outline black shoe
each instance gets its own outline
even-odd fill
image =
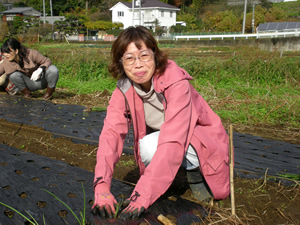
[[[203,176],[200,171],[199,166],[198,168],[191,170],[187,170],[187,180],[189,184],[191,190],[193,194],[194,198],[200,201],[209,201],[212,197],[210,190],[203,177]]]
[[[212,197],[212,196],[209,191],[204,182],[200,182],[202,183],[193,184],[189,184],[191,190],[194,198],[200,201],[209,201]]]

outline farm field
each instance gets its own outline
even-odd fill
[[[277,140],[300,145],[299,108],[299,85],[300,79],[299,71],[300,53],[286,52],[281,57],[279,52],[267,53],[245,47],[244,50],[226,47],[207,48],[197,47],[178,47],[172,46],[162,46],[162,49],[169,52],[170,59],[174,60],[195,78],[193,83],[215,111],[219,114],[226,128],[233,124],[234,131],[257,136],[267,139]],[[237,217],[231,216],[231,207],[230,198],[220,201],[215,201],[211,204],[204,204],[208,211],[215,210],[215,214],[210,214],[202,224],[300,224],[300,187],[299,180],[292,181],[292,185],[286,186],[280,182],[276,183],[269,179],[267,174],[259,179],[247,179],[236,176],[234,180],[235,190],[235,203]],[[61,82],[60,80],[52,102],[59,104],[74,104],[84,106],[89,110],[102,109],[107,107],[110,94],[114,87],[114,82],[109,79],[105,61],[109,59],[109,48],[85,46],[80,47],[76,46],[62,48],[56,46],[32,46],[38,48],[56,64],[60,70]],[[78,144],[74,143],[67,138],[54,138],[52,133],[41,130],[29,125],[23,124],[21,129],[17,124],[0,119],[0,143],[26,151],[57,159],[92,172],[95,164],[97,145]],[[136,183],[138,178],[138,169],[133,156],[129,155],[123,155],[115,170],[114,178],[132,184]],[[193,201],[188,185],[181,181],[185,179],[184,171],[180,170],[174,182],[168,191],[168,195],[180,195]],[[42,95],[43,91],[32,94],[37,102]],[[94,77],[87,76],[94,73]],[[96,67],[95,71],[91,67]]]

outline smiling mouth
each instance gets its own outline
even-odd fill
[[[141,77],[145,75],[147,73],[145,72],[139,72],[134,74],[137,75],[135,76]]]

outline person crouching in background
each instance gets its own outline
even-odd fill
[[[5,41],[1,48],[1,51],[4,57],[3,61],[0,64],[0,77],[5,76],[23,93],[24,97],[31,97],[31,92],[38,90],[46,89],[47,88],[46,92],[42,98],[46,100],[51,98],[56,86],[59,76],[59,72],[58,68],[54,65],[52,65],[50,59],[44,56],[36,50],[29,49],[13,38],[9,38],[9,39]]]

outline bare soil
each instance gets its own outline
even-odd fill
[[[283,224],[300,224],[300,185],[295,180],[294,185],[286,186],[280,183],[274,183],[266,176],[261,179],[247,179],[235,177],[234,182],[235,197],[234,204],[236,212],[236,216],[232,216],[231,206],[232,206],[230,197],[220,201],[213,201],[209,203],[198,203],[205,205],[208,211],[215,210],[215,213],[210,214],[202,224],[264,224],[268,225]],[[64,161],[69,164],[80,167],[93,172],[95,168],[97,145],[76,144],[66,138],[54,138],[52,134],[38,127],[26,125],[15,124],[2,119],[0,122],[0,143],[33,153]],[[295,144],[300,144],[299,135],[299,129],[286,129],[282,127],[273,127],[261,125],[260,127],[247,127],[234,124],[234,130],[243,133],[250,134],[266,138],[284,141]],[[87,106],[87,110],[96,107],[107,107],[109,96],[107,92],[84,95],[77,95],[66,90],[58,89],[54,96],[53,102],[63,104],[75,104]],[[133,156],[123,154],[115,169],[114,178],[133,185],[137,182],[139,175],[138,169]],[[185,173],[180,169],[175,180],[167,192],[168,195],[178,195],[195,202],[185,179]],[[43,94],[36,91],[32,97],[38,98]]]

